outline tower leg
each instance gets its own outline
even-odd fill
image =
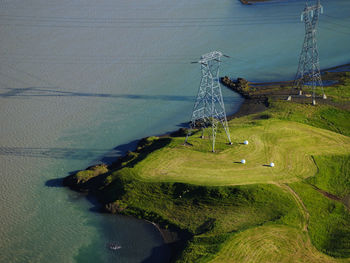
[[[190,135],[191,135],[192,130],[190,129],[187,134],[186,136],[185,143],[186,144]]]
[[[226,118],[225,117],[225,121],[221,123],[223,124],[222,125],[224,129],[230,145],[232,145],[232,142],[231,142],[229,130]]]
[[[212,126],[212,152],[215,152],[215,145],[216,137],[217,127],[217,123],[214,122],[216,121],[213,121]]]

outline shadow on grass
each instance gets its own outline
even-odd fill
[[[159,139],[154,141],[149,145],[145,146],[139,153],[139,154],[135,159],[128,163],[126,167],[130,167],[131,168],[135,166],[138,163],[145,159],[149,154],[166,146],[171,142],[171,138],[161,138]],[[140,143],[141,145],[143,140],[141,140]]]

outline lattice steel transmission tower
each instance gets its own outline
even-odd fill
[[[201,67],[202,78],[201,79],[197,97],[194,106],[191,119],[189,132],[186,137],[186,143],[193,130],[198,128],[202,130],[202,134],[201,138],[204,138],[204,129],[210,127],[212,142],[212,151],[215,152],[215,143],[218,123],[221,123],[226,133],[229,143],[232,144],[231,141],[224,105],[219,79],[219,69],[222,57],[229,57],[218,51],[214,51],[209,53],[202,55],[199,61],[194,63],[199,63]]]
[[[297,90],[299,95],[302,95],[303,90],[306,85],[311,88],[313,93],[312,98],[312,104],[315,105],[316,103],[315,92],[317,87],[321,88],[323,95],[323,99],[327,98],[324,93],[320,70],[319,61],[319,57],[316,38],[317,28],[319,17],[323,12],[323,8],[320,3],[320,0],[317,0],[317,4],[310,6],[308,5],[308,1],[306,1],[305,7],[301,15],[301,21],[304,21],[305,25],[305,36],[303,45],[302,50],[300,55],[298,68],[293,85],[293,90]],[[291,100],[292,96],[290,95],[287,100]]]

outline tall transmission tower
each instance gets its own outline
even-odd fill
[[[303,45],[302,50],[300,55],[298,68],[293,85],[293,90],[297,90],[299,95],[302,95],[303,90],[306,85],[311,88],[313,92],[312,99],[312,104],[315,105],[316,103],[315,92],[317,87],[321,87],[323,95],[323,99],[327,98],[324,93],[320,70],[319,61],[319,57],[316,38],[317,28],[319,17],[323,12],[323,8],[320,3],[320,0],[317,0],[317,4],[310,6],[308,5],[308,1],[306,1],[305,7],[301,15],[301,21],[304,21],[305,25],[305,36]],[[292,96],[290,95],[287,100],[291,100]]]
[[[221,123],[226,133],[229,143],[232,144],[229,131],[224,105],[219,79],[219,69],[222,56],[229,57],[218,51],[214,51],[203,55],[198,62],[191,62],[194,63],[199,63],[201,66],[201,71],[202,75],[197,97],[193,108],[189,131],[186,137],[186,143],[193,130],[199,128],[202,130],[202,134],[201,138],[204,138],[204,129],[210,127],[212,142],[212,151],[215,152],[215,143],[218,124]]]

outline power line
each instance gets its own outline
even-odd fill
[[[325,29],[329,31],[330,31],[341,34],[348,36],[350,36],[350,32],[347,32],[336,29],[338,28],[328,27],[324,25],[320,25],[320,28]]]
[[[294,23],[295,16],[281,16],[259,17],[219,17],[205,18],[201,17],[177,18],[97,18],[75,17],[47,17],[25,16],[20,16],[0,15],[0,25],[5,26],[37,27],[47,27],[78,28],[157,28],[164,28],[178,27],[182,28],[187,27],[218,27],[240,25],[272,24],[278,21],[280,23]]]
[[[336,25],[338,27],[342,27],[346,29],[350,29],[350,26],[340,24],[333,21],[327,20],[323,21],[326,22],[326,23]]]
[[[257,16],[251,17],[243,16],[239,17],[235,16],[223,17],[172,17],[174,18],[166,17],[142,17],[144,18],[136,17],[105,17],[101,18],[97,17],[72,17],[50,16],[36,16],[20,15],[22,16],[0,14],[0,19],[11,19],[28,20],[32,19],[37,20],[42,20],[65,21],[70,21],[70,20],[79,22],[89,21],[114,22],[127,21],[141,21],[141,22],[149,20],[154,21],[169,21],[204,20],[236,20],[240,21],[249,20],[256,20],[260,21],[263,20],[291,18],[295,18],[295,15],[276,15],[265,17],[267,16]]]

